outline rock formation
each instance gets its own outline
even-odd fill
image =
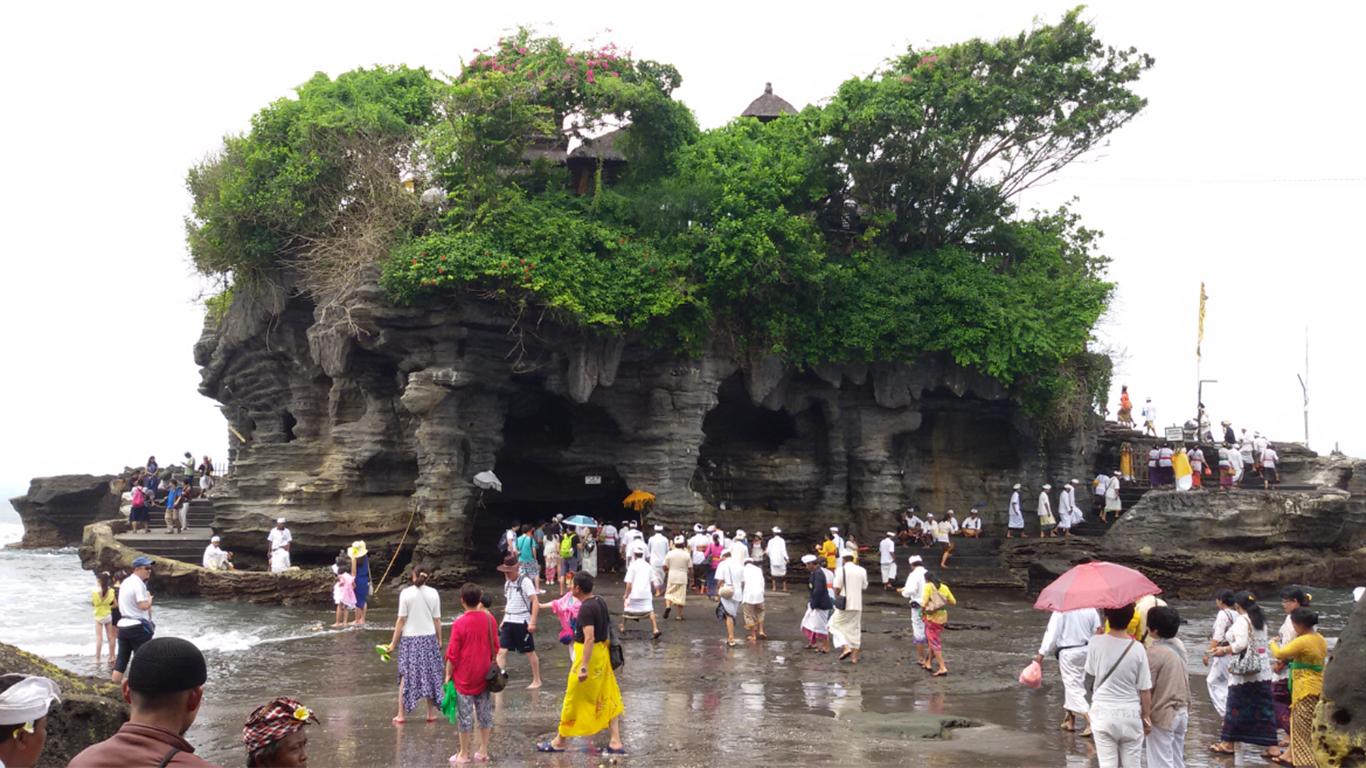
[[[282,604],[331,604],[331,589],[336,577],[329,569],[305,568],[278,573],[245,570],[213,571],[179,560],[153,556],[154,566],[149,587],[154,594],[198,596],[219,600]],[[131,567],[133,559],[142,554],[116,539],[115,535],[127,526],[122,520],[93,524],[87,527],[79,550],[82,566],[88,570],[113,572]]]
[[[233,472],[215,491],[216,526],[230,548],[260,548],[275,516],[286,516],[295,537],[295,559],[328,560],[352,539],[365,538],[373,550],[392,551],[404,534],[419,556],[461,569],[474,551],[487,556],[499,531],[514,521],[537,521],[559,512],[621,519],[620,499],[637,487],[658,495],[651,519],[680,526],[704,519],[757,530],[782,524],[798,541],[835,521],[870,535],[892,524],[895,512],[912,502],[936,509],[1005,498],[1013,481],[1089,471],[1093,438],[1084,433],[1048,446],[997,382],[934,359],[915,366],[854,363],[797,371],[768,356],[713,347],[688,360],[634,338],[601,338],[476,297],[439,309],[395,308],[372,283],[347,302],[347,311],[316,306],[280,286],[239,293],[220,325],[207,327],[194,352],[202,374],[201,392],[219,401],[232,429]],[[503,493],[479,492],[470,478],[490,468],[503,480]]]
[[[24,527],[23,539],[15,546],[23,548],[51,548],[77,545],[81,540],[84,527],[91,522],[119,517],[119,495],[111,489],[111,484],[118,479],[114,476],[63,475],[32,479],[27,495],[11,498],[10,503],[20,516]]]
[[[1366,612],[1360,601],[1328,657],[1324,672],[1323,694],[1315,714],[1314,737],[1317,764],[1326,768],[1344,768],[1366,764],[1366,687],[1361,682],[1366,679]]]
[[[73,675],[36,656],[9,645],[0,644],[0,674],[16,673],[49,677],[61,688],[61,702],[49,710],[46,745],[38,763],[39,768],[64,766],[82,750],[113,735],[128,718],[127,707],[118,688],[104,679]]]

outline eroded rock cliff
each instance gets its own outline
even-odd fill
[[[621,519],[620,499],[635,487],[657,494],[653,518],[676,526],[706,519],[759,531],[780,524],[798,540],[836,522],[875,536],[910,502],[938,510],[1006,496],[1016,480],[1080,474],[1090,469],[1093,438],[1085,432],[1048,445],[996,382],[939,360],[912,366],[852,363],[799,372],[767,356],[713,348],[694,359],[683,359],[634,338],[600,339],[477,297],[440,309],[398,308],[369,286],[348,301],[346,311],[316,306],[282,287],[240,292],[221,324],[207,328],[195,350],[204,394],[219,401],[232,429],[233,472],[215,491],[216,526],[231,548],[260,548],[273,518],[284,515],[295,535],[295,557],[325,559],[355,538],[365,538],[372,549],[392,550],[404,535],[419,556],[463,568],[475,551],[486,557],[498,532],[515,520],[531,522],[561,513]],[[476,471],[493,469],[503,481],[503,493],[482,492],[470,482]]]
[[[81,540],[84,527],[91,522],[119,517],[119,496],[110,487],[116,476],[63,475],[32,479],[27,495],[12,498],[10,502],[22,520],[24,531],[23,538],[16,546],[23,548],[50,548],[77,545]]]

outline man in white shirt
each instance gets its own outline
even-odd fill
[[[1071,492],[1072,486],[1069,484],[1064,484],[1059,496],[1059,501],[1057,515],[1057,527],[1055,530],[1062,532],[1064,538],[1070,537],[1070,530],[1072,526],[1073,518],[1072,499]]]
[[[694,534],[687,542],[693,568],[693,574],[695,585],[700,593],[705,591],[705,582],[707,569],[702,567],[705,561],[705,551],[711,540],[700,523],[693,526]]]
[[[787,592],[786,578],[789,556],[785,541],[781,535],[781,529],[775,525],[772,529],[772,535],[765,547],[765,553],[769,563],[770,576],[773,583],[773,590],[778,591],[780,578],[782,591]]]
[[[202,557],[202,567],[211,570],[225,570],[230,567],[228,553],[221,549],[220,544],[221,538],[216,535],[211,537],[209,545],[206,548]]]
[[[856,563],[857,553],[847,548],[843,553],[843,561],[835,572],[834,591],[836,598],[836,607],[829,623],[829,631],[835,647],[843,649],[838,660],[850,659],[853,664],[858,664],[861,642],[862,600],[868,581],[866,570]],[[840,597],[844,597],[844,608],[838,607]]]
[[[1261,453],[1262,474],[1264,483],[1264,489],[1268,489],[1274,485],[1279,485],[1278,465],[1279,457],[1273,446],[1268,441]]]
[[[598,550],[600,556],[599,571],[604,573],[615,572],[619,561],[618,540],[618,529],[610,523],[604,523],[600,533],[601,538]]]
[[[144,555],[133,560],[131,574],[122,581],[119,591],[118,604],[121,617],[117,625],[118,645],[112,678],[115,684],[121,683],[133,654],[154,635],[154,627],[152,620],[152,596],[146,585],[152,571],[152,560]]]
[[[1020,496],[1021,484],[1014,484],[1008,507],[1008,523],[1007,538],[1013,538],[1014,533],[1018,532],[1022,538],[1023,536],[1024,522]]]
[[[1147,398],[1144,406],[1141,412],[1144,422],[1143,428],[1145,434],[1155,437],[1157,436],[1157,432],[1155,424],[1157,418],[1156,413],[1156,409],[1152,402],[1151,398]]]
[[[270,530],[268,534],[269,552],[271,563],[271,571],[276,572],[287,570],[290,566],[290,559],[289,554],[292,541],[292,534],[286,526],[286,519],[282,517],[277,519],[276,527]],[[276,556],[277,551],[283,554]]]
[[[948,524],[950,535],[957,535],[961,532],[961,527],[954,510],[950,509],[947,513],[948,516],[945,522]]]
[[[1203,658],[1205,665],[1209,667],[1206,678],[1208,694],[1212,705],[1221,718],[1225,716],[1230,681],[1228,667],[1232,660],[1230,656],[1212,655],[1215,649],[1228,643],[1228,634],[1234,623],[1239,620],[1235,607],[1235,597],[1233,592],[1226,590],[1215,597],[1218,612],[1213,623],[1211,638]]]
[[[926,577],[926,570],[919,555],[912,555],[908,561],[911,571],[901,592],[902,596],[910,601],[913,633],[913,642],[916,648],[918,663],[927,670],[931,661],[931,655],[927,643],[927,638],[920,601],[925,589]]]
[[[1056,529],[1053,529],[1057,522],[1053,514],[1051,500],[1049,495],[1051,491],[1051,484],[1044,484],[1039,495],[1037,512],[1040,522],[1040,539],[1047,535],[1056,536]]]
[[[653,528],[653,533],[647,544],[650,565],[652,569],[652,581],[657,596],[663,595],[665,580],[664,562],[669,550],[669,539],[663,534],[664,526],[656,524]]]
[[[964,536],[968,538],[978,538],[981,536],[982,522],[979,513],[978,506],[974,506],[970,510],[968,517],[963,522],[962,527]]]
[[[885,537],[879,544],[879,561],[882,581],[886,590],[895,590],[894,581],[896,577],[895,546],[895,533],[887,532]]]
[[[1105,492],[1111,478],[1104,473],[1099,473],[1092,482],[1093,494],[1093,511],[1099,513],[1103,510],[1104,504]]]
[[[1242,482],[1245,471],[1245,465],[1242,451],[1238,447],[1234,446],[1229,448],[1228,453],[1229,464],[1233,473],[1232,484],[1234,488],[1240,487]]]
[[[750,556],[749,545],[746,532],[742,529],[737,529],[734,539],[730,540],[729,547],[733,553],[733,557],[736,567],[743,567],[744,559]]]
[[[1065,694],[1064,704],[1065,714],[1060,727],[1064,730],[1073,731],[1078,730],[1076,717],[1086,718],[1089,710],[1086,694],[1085,671],[1087,656],[1087,646],[1091,638],[1102,625],[1097,610],[1088,608],[1052,613],[1035,660],[1042,663],[1046,656],[1056,656]]]
[[[500,668],[506,669],[507,654],[510,649],[528,657],[533,679],[527,689],[539,689],[542,684],[539,660],[536,650],[534,636],[539,609],[535,580],[529,576],[523,575],[515,552],[497,569],[505,575],[504,591],[505,603],[503,619],[499,627],[497,662]]]
[[[845,548],[845,539],[839,535],[839,526],[830,526],[831,537],[835,544],[838,551],[842,552]]]
[[[1169,444],[1164,443],[1159,450],[1158,457],[1158,465],[1161,477],[1161,484],[1164,486],[1174,486],[1175,482],[1174,469],[1174,460],[1175,452]]]
[[[743,596],[743,563],[735,560],[733,548],[725,547],[721,554],[721,560],[716,569],[715,580],[717,584],[719,604],[722,608],[727,635],[727,645],[732,648],[737,644],[734,635],[735,620],[740,611],[740,602]],[[729,598],[725,595],[729,591]]]
[[[765,578],[762,570],[752,557],[747,557],[744,562],[741,577],[741,600],[744,623],[749,642],[755,642],[759,639],[768,639],[764,629],[764,598]]]
[[[1073,525],[1081,525],[1084,521],[1084,512],[1078,503],[1076,497],[1077,489],[1081,484],[1077,478],[1072,478],[1069,492],[1073,517]]]

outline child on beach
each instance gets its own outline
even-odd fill
[[[103,643],[107,640],[110,661],[113,662],[116,652],[116,631],[113,614],[117,595],[110,572],[97,573],[98,589],[91,591],[97,642],[96,661],[99,665]]]
[[[562,562],[560,551],[560,538],[552,533],[547,533],[544,538],[543,554],[545,566],[544,584],[559,583],[559,578]],[[561,585],[561,595],[564,589]]]
[[[336,612],[335,623],[331,626],[336,629],[347,625],[348,614],[356,608],[355,582],[350,570],[350,560],[340,555],[332,568],[337,575],[337,579],[333,589],[333,595],[336,606]]]
[[[576,628],[577,618],[582,602],[573,596],[572,592],[567,592],[554,601],[538,603],[538,607],[543,610],[551,610],[560,622],[559,642],[569,648],[572,659],[573,653],[573,635]],[[571,571],[570,578],[574,576]]]

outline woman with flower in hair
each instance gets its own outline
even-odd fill
[[[243,728],[243,740],[247,755],[247,766],[255,768],[283,768],[306,765],[308,739],[304,731],[306,724],[319,722],[313,712],[296,700],[288,697],[279,697],[253,711]]]

